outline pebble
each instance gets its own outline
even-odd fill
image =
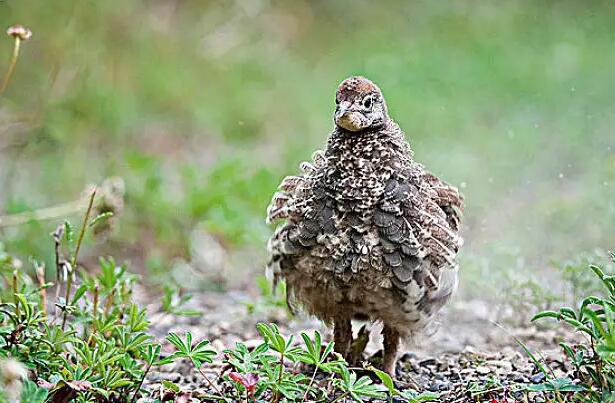
[[[148,376],[148,381],[151,383],[163,381],[178,382],[181,378],[180,374],[176,373],[163,372],[159,372],[155,371],[157,372],[151,372]]]
[[[475,368],[476,373],[477,373],[481,375],[485,375],[491,373],[491,369],[485,366],[479,366]]]
[[[530,377],[530,381],[535,384],[540,383],[545,379],[545,376],[543,372],[539,372]]]
[[[436,364],[436,360],[432,358],[428,359],[427,359],[420,362],[419,365],[424,366],[429,366],[434,365]]]
[[[438,401],[447,402],[492,401],[516,400],[525,401],[523,393],[517,396],[510,389],[520,383],[539,383],[544,381],[544,375],[536,370],[535,366],[527,356],[520,353],[518,347],[503,347],[501,331],[495,329],[493,338],[485,337],[480,340],[460,341],[459,348],[450,351],[459,351],[467,345],[464,351],[433,355],[406,353],[400,358],[397,370],[399,387],[411,387],[421,390],[429,390],[440,394]],[[197,340],[206,337],[211,341],[211,347],[220,353],[223,349],[234,347],[237,341],[242,341],[250,350],[263,343],[255,328],[255,322],[268,320],[255,314],[249,315],[244,306],[238,306],[238,296],[233,297],[232,293],[196,295],[191,303],[209,312],[198,320],[187,318],[175,318],[171,315],[153,312],[152,330],[161,341],[171,329],[183,334],[190,330]],[[191,393],[193,397],[214,392],[189,362],[180,362],[151,370],[143,387],[152,392],[152,397],[159,391],[163,380],[176,383],[184,390]],[[298,333],[303,330],[317,329],[324,335],[331,335],[318,322],[308,323],[302,319],[290,320],[283,314],[277,321],[283,334],[288,335],[294,333],[296,340],[301,341]],[[230,383],[218,377],[224,366],[220,361],[223,357],[219,353],[215,363],[203,365],[203,370],[209,379],[216,380],[219,390],[230,393],[233,387]],[[571,370],[558,349],[552,356],[543,351],[549,364],[558,376],[569,376]],[[527,330],[514,328],[514,334],[526,340],[553,340],[555,335],[538,332],[534,329]],[[528,401],[535,402],[548,402],[550,397],[538,392],[532,392]],[[163,351],[167,356],[174,350],[170,344],[163,341]],[[496,348],[496,352],[487,353],[482,352],[485,342]],[[471,384],[474,392],[489,391],[478,398],[468,393]],[[325,378],[318,375],[315,380],[325,382]],[[308,368],[296,367],[298,371],[307,372]],[[494,388],[493,382],[497,382],[498,387]],[[366,400],[373,403],[378,400]]]

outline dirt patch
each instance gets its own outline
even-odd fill
[[[496,325],[491,302],[479,300],[454,301],[441,316],[439,331],[434,335],[406,348],[398,363],[397,372],[397,388],[402,389],[411,388],[416,390],[438,392],[442,402],[489,401],[493,399],[504,401],[548,401],[548,396],[541,393],[529,392],[520,386],[543,383],[544,376],[515,342],[516,337],[534,351],[540,351],[557,376],[566,376],[570,370],[557,347],[557,340],[571,335],[550,329],[537,329],[531,326]],[[196,341],[205,337],[210,340],[214,349],[220,352],[240,341],[250,347],[261,343],[255,325],[259,322],[272,322],[278,324],[283,334],[298,334],[302,331],[320,330],[329,340],[332,333],[317,320],[303,316],[290,317],[284,309],[254,304],[255,297],[246,291],[230,291],[225,293],[206,292],[195,296],[189,306],[203,312],[203,316],[195,318],[178,318],[162,312],[158,300],[148,304],[154,334],[162,339],[170,331],[180,334],[191,330]],[[145,386],[159,394],[161,382],[165,380],[179,384],[188,393],[207,402],[208,389],[201,375],[187,363],[180,362],[166,366],[148,376]],[[204,366],[206,374],[219,383],[219,389],[231,388],[219,375],[225,371],[223,354],[219,354],[214,364]],[[372,339],[366,348],[367,358],[378,363],[381,345],[378,325],[371,325]],[[290,368],[290,370],[309,372],[309,368]],[[171,352],[171,345],[165,344],[166,353]]]

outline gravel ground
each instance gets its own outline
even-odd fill
[[[501,327],[495,324],[490,304],[485,301],[474,300],[470,301],[454,301],[442,315],[440,329],[437,334],[412,346],[406,346],[405,352],[398,361],[396,386],[400,389],[412,388],[416,390],[438,392],[442,402],[535,402],[550,401],[550,397],[541,393],[523,391],[521,386],[541,383],[544,379],[531,360],[516,344],[515,337],[521,340],[533,351],[539,351],[557,376],[566,376],[571,369],[565,363],[556,343],[563,337],[572,337],[551,329],[506,325]],[[331,333],[316,320],[305,317],[290,317],[284,309],[259,302],[253,305],[256,296],[240,291],[222,293],[209,292],[196,295],[189,305],[203,312],[202,317],[176,317],[163,312],[157,299],[148,305],[154,333],[162,339],[170,330],[181,335],[189,329],[197,340],[208,338],[218,353],[240,341],[249,346],[256,346],[260,339],[255,327],[257,322],[272,322],[278,324],[283,334],[298,334],[302,331],[320,330],[329,340]],[[191,396],[203,401],[215,401],[207,398],[213,391],[188,362],[179,362],[151,372],[144,385],[156,396],[165,396],[161,381],[171,381],[181,386],[183,393],[179,395],[166,394],[168,399],[179,401]],[[230,388],[219,376],[226,368],[219,353],[214,364],[203,366],[204,373],[223,390]],[[365,351],[371,362],[378,362],[380,337],[373,337]],[[379,335],[379,328],[374,325],[371,330],[372,336]],[[171,345],[165,344],[166,353],[172,351]],[[301,367],[288,370],[302,371]]]

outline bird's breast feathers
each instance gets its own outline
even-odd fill
[[[364,291],[390,293],[400,304],[400,308],[410,314],[418,309],[429,312],[449,298],[456,284],[456,258],[461,242],[458,232],[458,215],[462,200],[455,188],[438,179],[413,160],[411,150],[400,132],[382,133],[369,141],[333,134],[325,152],[316,151],[311,162],[302,164],[302,175],[285,177],[268,209],[268,221],[285,219],[268,242],[271,256],[269,267],[277,277],[287,278],[290,292],[305,306],[313,292],[306,289],[333,287],[347,290],[349,298]]]

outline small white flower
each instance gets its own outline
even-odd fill
[[[7,35],[17,38],[18,38],[23,41],[25,41],[31,38],[32,36],[32,31],[29,29],[24,27],[24,26],[18,24],[12,26],[7,29]]]

